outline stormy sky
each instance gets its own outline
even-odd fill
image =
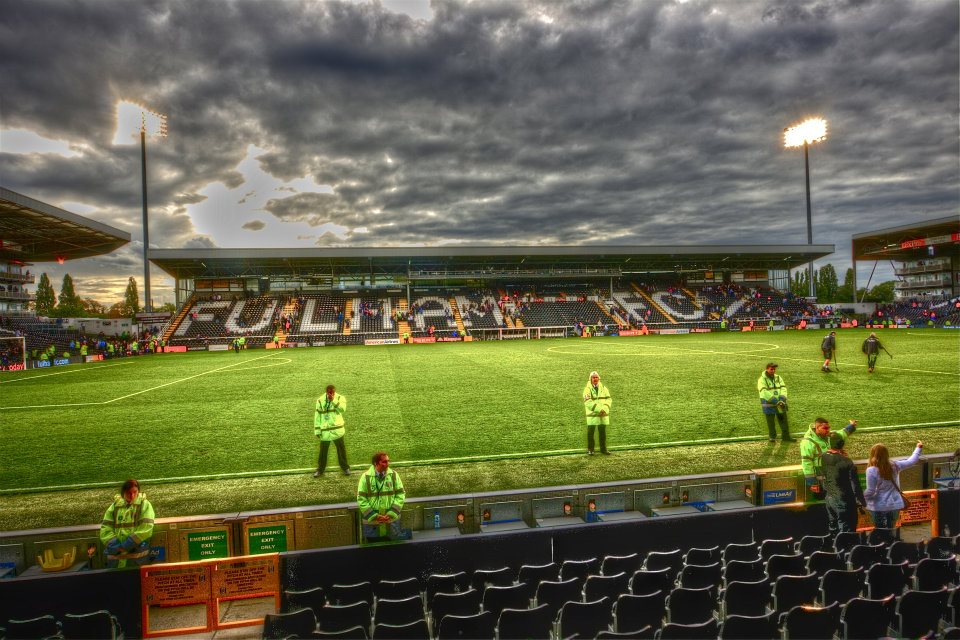
[[[803,1],[718,0],[446,1],[334,1],[4,0],[0,20],[0,185],[131,232],[135,242],[109,256],[35,268],[51,274],[56,289],[64,271],[73,274],[80,294],[114,302],[130,274],[142,279],[139,145],[114,145],[117,101],[135,101],[169,117],[169,137],[148,142],[152,247],[228,247],[619,244],[806,243],[803,151],[783,148],[783,128],[810,116],[829,120],[828,140],[810,149],[815,243],[837,244],[832,261],[841,275],[848,266],[851,234],[950,215],[960,209],[960,57],[957,0]],[[154,303],[173,300],[168,279],[154,268]]]

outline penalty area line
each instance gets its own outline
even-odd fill
[[[6,384],[47,377],[82,372],[89,372],[105,368],[133,364],[132,360],[131,362],[125,362],[101,365],[96,365],[86,369],[75,369],[48,373],[8,380],[0,381],[0,384]]]
[[[400,461],[391,462],[391,467],[423,467],[470,463],[492,462],[508,460],[580,455],[584,455],[584,448],[527,452]],[[140,482],[155,484],[218,480],[242,479],[305,474],[314,471],[314,467],[299,468],[151,478],[142,478]],[[767,441],[767,435],[749,435],[695,440],[685,440],[612,446],[608,449],[621,452],[666,448]],[[120,486],[122,480],[110,482],[100,482],[7,489],[0,489],[0,496],[45,492],[94,489]],[[920,427],[939,428],[960,426],[960,420],[867,427],[858,427],[857,432],[879,432],[903,430]],[[365,471],[369,465],[350,465],[351,471]],[[793,433],[795,437],[803,433]],[[335,469],[331,474],[339,473]]]

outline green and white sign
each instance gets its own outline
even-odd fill
[[[215,558],[225,558],[229,557],[229,553],[228,534],[226,530],[215,530],[209,531],[187,532],[188,552],[188,556],[189,560],[203,560]]]
[[[251,527],[247,531],[249,554],[252,555],[270,553],[283,552],[287,551],[287,524],[273,524],[271,525]]]

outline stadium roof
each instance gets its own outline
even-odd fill
[[[679,246],[634,246],[587,245],[583,246],[535,246],[519,247],[497,246],[401,247],[226,249],[149,249],[148,256],[153,263],[175,278],[249,277],[290,275],[295,277],[332,276],[347,274],[405,274],[415,278],[522,276],[536,271],[555,270],[564,276],[578,270],[584,276],[642,272],[706,270],[783,270],[793,268],[834,253],[834,245],[792,245],[770,246],[729,245]]]
[[[27,262],[48,262],[90,257],[109,253],[131,241],[130,234],[110,226],[33,199],[0,186],[0,259],[20,260]]]
[[[960,252],[960,216],[950,216],[921,222],[852,235],[852,254],[855,260],[908,260],[927,255],[929,246],[950,245],[940,251],[940,255]]]

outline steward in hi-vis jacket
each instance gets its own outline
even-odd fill
[[[601,383],[599,373],[595,371],[590,374],[589,380],[583,390],[583,399],[588,430],[587,435],[587,445],[588,455],[593,455],[595,447],[594,440],[594,431],[599,430],[599,441],[601,454],[609,455],[606,444],[606,429],[610,423],[610,412],[612,401],[610,393],[606,386]]]

